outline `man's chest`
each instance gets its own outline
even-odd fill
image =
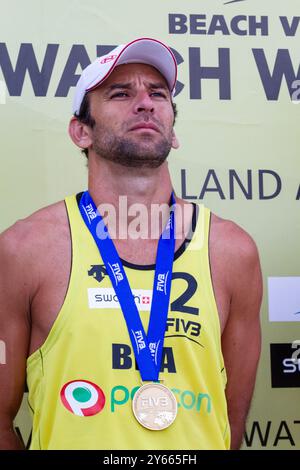
[[[37,349],[43,344],[49,333],[63,305],[68,289],[72,267],[72,250],[70,237],[62,237],[58,244],[50,247],[43,257],[43,263],[40,264],[39,286],[32,300],[31,305],[32,331],[29,355]],[[156,247],[155,243],[144,243],[135,241],[131,244],[125,243],[116,244],[117,249],[121,258],[133,264],[143,265],[151,265],[155,263],[156,253]],[[230,300],[224,289],[218,266],[213,266],[212,273],[212,279],[214,291],[220,319],[221,329],[223,331],[228,314]],[[176,250],[180,247],[182,240],[176,240]],[[84,268],[81,275],[84,276]],[[95,266],[98,260],[95,260]],[[140,272],[142,277],[143,271]]]

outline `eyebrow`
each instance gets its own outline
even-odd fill
[[[149,85],[150,88],[155,89],[163,89],[168,90],[168,88],[166,84],[162,82],[158,82],[154,83],[150,82]]]
[[[107,88],[107,91],[109,91],[122,88],[123,89],[129,89],[131,88],[131,84],[129,83],[115,83],[111,85]]]
[[[129,81],[128,83],[114,83],[109,86],[105,91],[105,94],[109,94],[112,91],[118,89],[132,89],[132,85]],[[168,87],[162,82],[148,82],[148,84],[147,84],[150,89],[161,89],[168,90]]]

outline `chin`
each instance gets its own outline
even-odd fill
[[[151,158],[147,159],[143,158],[134,158],[136,157],[129,158],[125,157],[127,158],[121,158],[115,161],[118,163],[122,165],[123,166],[131,168],[139,168],[143,169],[150,168],[154,169],[160,167],[166,160],[166,158],[161,159],[155,158]]]

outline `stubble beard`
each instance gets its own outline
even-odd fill
[[[93,143],[92,148],[98,156],[110,161],[117,163],[126,167],[139,168],[157,168],[162,165],[167,158],[172,147],[172,134],[167,138],[161,134],[159,139],[155,142],[149,134],[141,135],[139,141],[134,140],[126,137],[118,137],[101,124],[97,123],[93,130]]]

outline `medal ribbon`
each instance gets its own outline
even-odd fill
[[[162,233],[158,243],[150,317],[147,336],[144,330],[136,304],[123,266],[107,228],[88,191],[82,194],[79,206],[81,214],[86,225],[94,239],[104,263],[117,296],[125,319],[134,353],[138,364],[142,379],[146,381],[157,381],[159,376],[169,304],[175,244],[175,198],[173,192],[171,198],[171,206],[169,218],[165,228]]]

